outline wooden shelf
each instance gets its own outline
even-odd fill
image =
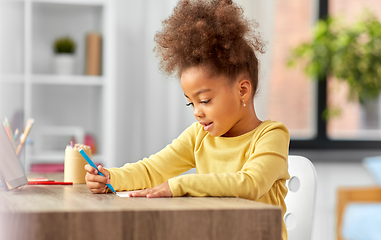
[[[101,76],[92,76],[70,75],[49,75],[43,74],[45,75],[33,75],[31,76],[31,80],[32,84],[37,84],[58,85],[77,85],[96,86],[100,86],[104,85],[103,77]]]
[[[32,85],[33,84],[56,85],[69,85],[73,86],[77,85],[88,86],[104,86],[104,76],[97,76],[75,75],[62,75],[46,74],[42,74],[30,75],[30,76],[22,74],[10,74],[0,75],[0,82],[5,83],[12,83],[21,84],[25,83],[25,78],[30,77]]]
[[[109,0],[32,0],[32,2],[39,3],[59,4],[63,4],[68,5],[68,4],[77,5],[81,5],[92,6],[90,5],[98,6],[104,4],[104,3]]]
[[[102,150],[101,154],[93,156],[96,162],[113,165],[113,154],[114,138],[115,103],[116,99],[115,92],[115,38],[114,1],[106,0],[9,0],[4,6],[5,12],[9,11],[7,18],[6,29],[16,29],[9,38],[8,42],[13,42],[12,48],[3,55],[4,59],[9,59],[6,65],[1,68],[0,79],[1,86],[3,87],[0,110],[10,118],[18,111],[22,111],[25,123],[28,118],[34,118],[36,127],[31,134],[36,142],[39,134],[37,127],[42,127],[51,125],[58,126],[72,125],[82,127],[88,133],[94,136]],[[53,73],[53,66],[52,43],[55,38],[69,34],[77,43],[75,75],[58,75]],[[86,50],[85,37],[90,32],[99,32],[105,40],[102,44],[102,57],[101,66],[102,72],[107,73],[99,76],[84,75]],[[27,173],[32,163],[59,163],[64,161],[64,151],[56,153],[41,152],[32,147],[25,147],[24,161]],[[5,104],[4,99],[13,98],[17,99]],[[14,48],[20,50],[15,52]]]
[[[64,162],[65,156],[65,152],[63,149],[62,153],[58,153],[53,152],[49,153],[44,153],[32,155],[30,157],[31,160],[36,163],[40,162],[44,162],[55,163]],[[91,157],[91,159],[95,162],[102,162],[103,158],[103,156],[99,154],[96,154]]]
[[[20,84],[25,82],[24,81],[25,75],[21,74],[0,74],[0,82],[5,83],[16,83]]]

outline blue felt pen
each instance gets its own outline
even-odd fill
[[[101,176],[105,177],[98,169],[96,166],[88,156],[83,149],[80,149],[79,152],[88,163],[98,171],[98,175],[102,175]],[[111,184],[106,184],[111,191],[115,194],[117,193],[115,191]]]

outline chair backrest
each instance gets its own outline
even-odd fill
[[[302,156],[294,156],[290,155],[288,158],[288,166],[290,177],[290,179],[286,181],[286,185],[288,188],[288,193],[285,199],[287,210],[284,216],[284,220],[287,228],[288,238],[290,240],[310,240],[312,236],[312,228],[314,215],[317,184],[317,178],[316,171],[310,160]]]

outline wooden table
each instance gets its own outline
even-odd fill
[[[206,239],[215,240],[250,239],[277,240],[281,239],[281,208],[238,198],[186,197],[153,199],[141,198],[122,198],[112,194],[92,194],[84,184],[69,186],[51,186],[33,185],[25,186],[22,190],[8,192],[0,188],[0,235],[0,239],[46,240],[57,239],[106,239],[147,240],[152,239],[169,240]]]

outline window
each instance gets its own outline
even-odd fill
[[[300,43],[306,41],[310,38],[311,30],[316,21],[317,11],[313,0],[295,0],[291,1],[276,1],[274,18],[274,29],[272,45],[273,50],[271,59],[272,71],[270,78],[268,109],[268,118],[278,120],[284,123],[288,128],[293,139],[312,139],[316,134],[316,126],[314,116],[316,109],[315,91],[316,87],[313,81],[306,77],[300,69],[292,68],[288,68],[286,65],[291,49]]]
[[[370,140],[381,140],[381,117],[380,108],[381,106],[380,99],[375,100],[362,105],[356,102],[349,101],[347,97],[348,93],[348,86],[335,79],[331,78],[328,79],[327,92],[327,100],[328,106],[340,108],[341,114],[337,117],[330,120],[327,124],[327,134],[330,139],[347,139]],[[328,14],[333,15],[339,15],[343,17],[345,21],[350,23],[356,20],[363,14],[365,9],[371,10],[381,21],[381,2],[378,0],[364,0],[360,1],[352,0],[329,0]]]
[[[307,78],[300,69],[287,68],[286,64],[288,55],[291,49],[304,41],[308,40],[311,35],[312,28],[318,18],[323,18],[329,14],[333,15],[340,14],[352,21],[363,12],[363,8],[370,8],[381,20],[381,2],[377,0],[366,0],[362,1],[350,0],[296,0],[292,1],[276,1],[275,24],[272,59],[268,108],[267,118],[282,121],[290,129],[291,140],[290,149],[298,150],[347,149],[374,150],[381,149],[381,99],[363,105],[347,100],[347,88],[337,80],[330,78],[325,82],[315,82]],[[331,107],[339,107],[342,111],[339,116],[326,121],[321,116],[327,105]]]

